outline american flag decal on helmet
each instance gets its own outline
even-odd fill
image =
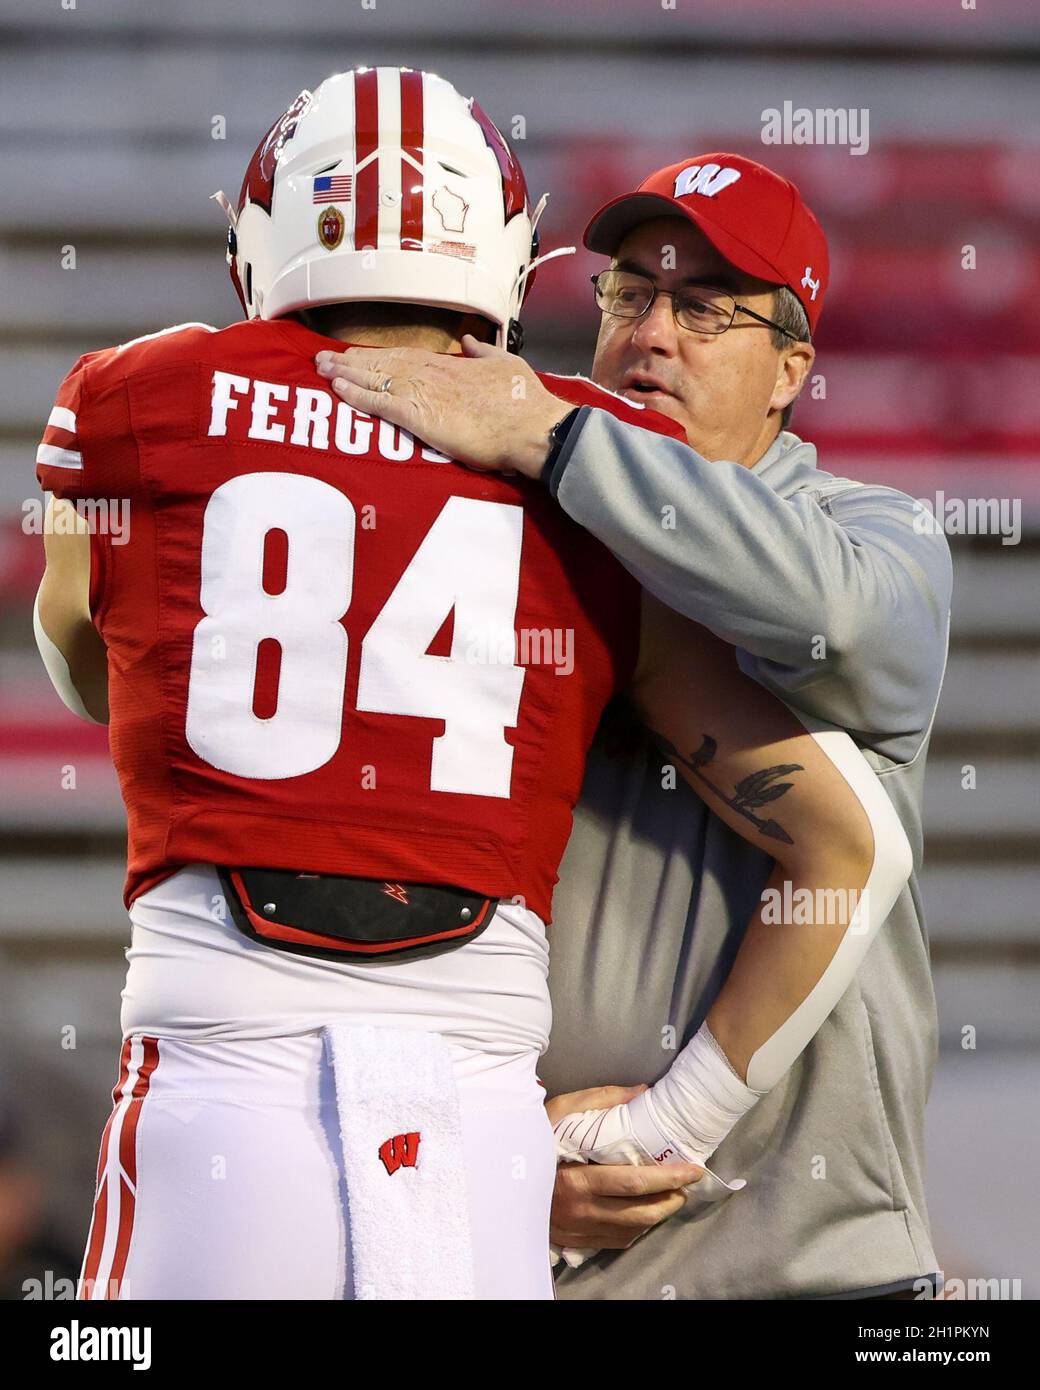
[[[313,181],[313,195],[312,200],[314,204],[325,204],[338,201],[343,202],[350,201],[352,192],[353,175],[326,175],[316,176]]]

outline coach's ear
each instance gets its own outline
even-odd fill
[[[550,1122],[554,1124],[568,1114],[601,1109],[606,1110],[620,1104],[626,1104],[649,1087],[646,1083],[628,1087],[609,1085],[554,1096],[546,1100],[546,1109]]]
[[[808,379],[815,357],[815,348],[809,342],[797,341],[789,344],[780,350],[774,389],[769,406],[770,410],[784,410],[796,400]]]

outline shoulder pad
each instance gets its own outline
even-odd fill
[[[562,376],[546,373],[538,373],[539,378],[549,391],[564,400],[579,406],[586,405],[604,410],[622,421],[687,442],[686,434],[680,425],[669,417],[599,386],[587,378],[580,376]]]

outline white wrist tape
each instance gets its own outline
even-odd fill
[[[65,705],[72,713],[89,722],[100,723],[87,710],[73,682],[69,667],[63,654],[44,629],[39,612],[39,592],[37,592],[33,612],[33,627],[37,646],[53,687]]]
[[[648,1127],[652,1122],[643,1122],[643,1139],[637,1134],[632,1115],[635,1101],[606,1110],[578,1112],[567,1115],[554,1126],[559,1162],[613,1164],[675,1164],[683,1161],[674,1145],[667,1145],[656,1158],[652,1147],[659,1141],[657,1131]],[[702,1176],[683,1188],[689,1208],[726,1199],[747,1185],[742,1178],[726,1182],[704,1165]],[[550,1245],[550,1255],[553,1266],[562,1259],[570,1268],[577,1268],[597,1252],[595,1248],[560,1247]]]
[[[651,1088],[627,1104],[633,1134],[657,1163],[682,1161],[704,1163],[746,1112],[751,1109],[763,1093],[744,1085],[705,1023],[675,1059],[667,1073]]]

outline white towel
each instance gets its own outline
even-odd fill
[[[440,1035],[421,1031],[335,1025],[326,1028],[334,1072],[346,1181],[354,1297],[360,1300],[451,1300],[475,1298],[474,1273],[459,1099],[448,1045]]]

